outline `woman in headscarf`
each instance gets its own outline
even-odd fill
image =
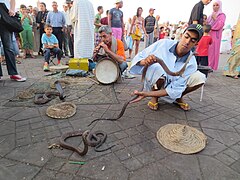
[[[238,21],[237,23],[233,38],[233,47],[231,53],[231,55],[227,62],[227,64],[224,69],[224,75],[238,79],[238,77],[240,74],[240,13],[239,16]]]
[[[209,50],[209,56],[208,54],[209,60],[209,65],[213,70],[217,70],[218,68],[219,58],[220,52],[220,48],[222,33],[223,28],[225,23],[226,17],[224,13],[222,11],[222,2],[219,0],[215,0],[213,3],[213,13],[208,17],[207,22],[207,23],[211,25],[212,28],[211,29],[210,36],[212,37],[213,41],[212,45],[210,45]]]

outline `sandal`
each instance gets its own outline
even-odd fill
[[[150,109],[155,111],[158,110],[158,102],[154,103],[150,101],[149,100],[148,104],[147,104]]]
[[[21,64],[21,61],[17,60],[16,61],[17,64]]]
[[[189,104],[182,102],[175,102],[173,103],[179,106],[179,107],[185,111],[189,111],[190,109],[190,108]]]

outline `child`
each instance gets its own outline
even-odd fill
[[[55,35],[51,33],[53,32],[52,25],[46,24],[44,28],[45,33],[43,34],[41,39],[43,46],[44,51],[44,55],[45,61],[43,69],[45,71],[49,71],[49,62],[51,54],[52,53],[57,56],[58,62],[59,65],[61,63],[62,51],[59,47],[58,41]]]
[[[160,27],[159,39],[164,39],[165,35],[164,31],[164,27]]]
[[[20,14],[22,25],[24,30],[21,33],[20,31],[20,35],[22,43],[23,54],[23,59],[25,59],[27,53],[30,53],[31,58],[35,58],[35,56],[33,54],[33,42],[32,25],[32,19],[28,13],[27,14],[27,9],[25,5],[21,5],[20,8]]]
[[[196,56],[197,64],[203,66],[208,66],[208,51],[209,47],[212,43],[212,39],[210,35],[209,36],[210,29],[211,31],[211,26],[209,25],[204,25],[203,28],[204,33],[201,39],[198,44],[196,51],[197,52]]]

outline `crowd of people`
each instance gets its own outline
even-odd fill
[[[162,46],[169,46],[169,48],[178,58],[186,60],[185,55],[189,54],[190,50],[184,53],[183,57],[178,57],[181,52],[181,48],[177,51],[171,49],[172,45],[178,49],[181,41],[190,39],[192,44],[185,44],[186,48],[191,47],[191,51],[195,52],[194,59],[198,65],[207,66],[214,70],[218,70],[219,54],[225,52],[230,53],[231,49],[238,50],[238,38],[236,32],[234,37],[230,26],[225,26],[226,15],[222,11],[222,1],[216,0],[212,3],[213,7],[212,13],[208,15],[203,14],[204,6],[208,5],[213,0],[201,0],[194,6],[190,14],[189,22],[179,22],[178,24],[160,23],[160,15],[154,15],[155,9],[153,8],[148,9],[148,16],[144,18],[142,14],[144,9],[141,7],[136,8],[136,14],[124,24],[124,12],[120,10],[123,6],[123,0],[115,0],[115,7],[106,11],[106,16],[102,17],[104,13],[104,6],[98,6],[96,15],[92,3],[88,0],[67,0],[63,6],[63,11],[59,10],[57,1],[53,1],[51,10],[47,8],[45,2],[39,2],[37,7],[27,6],[23,4],[19,7],[19,13],[23,30],[19,33],[10,32],[6,27],[0,29],[1,40],[0,45],[1,61],[5,54],[5,60],[10,78],[19,81],[24,81],[27,79],[20,76],[17,71],[16,64],[16,59],[19,55],[19,49],[21,49],[23,59],[29,57],[34,59],[36,54],[44,56],[44,60],[43,71],[49,71],[49,59],[52,54],[56,55],[59,65],[62,57],[67,56],[71,58],[90,58],[99,53],[104,54],[116,60],[122,73],[127,67],[126,58],[132,59],[133,47],[135,47],[133,62],[136,62],[135,66],[144,65],[152,65],[156,61],[156,57],[147,58],[149,55],[164,56],[160,54],[155,54],[155,50]],[[156,73],[154,74],[165,78],[156,79],[156,76],[152,77],[153,70],[146,71],[146,79],[152,79],[151,84],[145,84],[145,89],[150,91],[156,83],[155,90],[162,87],[159,82],[164,80],[165,84],[169,79],[164,73]],[[10,16],[15,15],[15,0],[0,0],[0,4],[4,4],[9,11]],[[189,109],[188,105],[181,100],[181,96],[172,94],[173,99],[178,99],[178,104],[184,109]],[[235,60],[234,70],[235,74],[228,75],[238,79],[239,71],[239,60]],[[157,98],[151,100],[148,106],[152,109],[156,109]],[[139,43],[144,40],[144,51],[139,54]],[[200,75],[195,74],[201,85],[206,81]],[[134,74],[143,73],[140,67],[139,72],[131,71]],[[184,87],[188,85],[185,80],[178,80],[185,84]],[[148,60],[143,62],[137,58],[143,58]],[[164,93],[170,95],[172,91],[168,90]],[[127,58],[125,55],[125,50],[129,50]],[[194,89],[200,85],[194,84]],[[185,91],[184,90],[180,90],[181,94]],[[0,78],[2,75],[2,71],[0,71]],[[232,36],[236,39],[232,41]],[[147,55],[142,55],[147,51]],[[231,58],[236,59],[236,55]],[[133,65],[130,69],[135,69]],[[170,77],[170,82],[174,82]],[[195,31],[197,34],[191,33]],[[176,45],[172,41],[178,43]],[[190,77],[190,74],[185,77]],[[232,66],[230,62],[227,63]]]

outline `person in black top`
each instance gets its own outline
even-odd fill
[[[154,11],[156,9],[150,8],[149,11],[149,17],[148,15],[145,19],[144,25],[145,23],[145,27],[147,34],[145,34],[146,38],[145,36],[145,48],[151,45],[152,43],[153,45],[154,39],[154,29],[156,20],[154,16],[153,17]]]
[[[192,10],[191,13],[189,21],[188,25],[189,23],[189,25],[192,24],[199,24],[203,25],[203,15],[204,5],[208,5],[212,0],[202,0],[196,4],[195,5]]]
[[[42,51],[43,46],[41,40],[42,35],[44,32],[44,27],[46,23],[46,20],[48,12],[46,8],[46,4],[43,2],[42,2],[38,5],[40,6],[40,10],[37,15],[36,19],[37,27],[39,28],[40,32],[40,43],[39,54],[43,55],[43,49]]]

